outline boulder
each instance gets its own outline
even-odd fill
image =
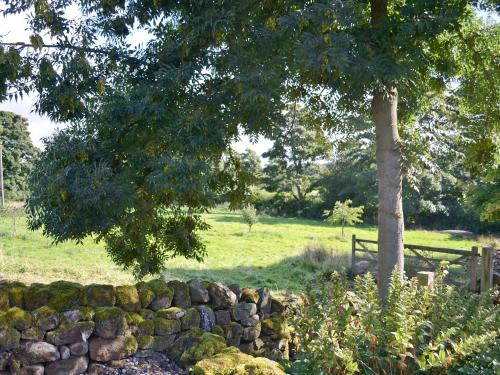
[[[216,322],[215,321],[215,315],[212,309],[207,306],[203,305],[200,305],[195,307],[198,312],[199,312],[200,316],[200,327],[204,330],[210,332],[211,332]]]
[[[124,334],[128,327],[124,311],[117,307],[101,307],[96,309],[94,319],[95,323],[95,327],[94,334],[100,337],[107,339],[111,339]]]
[[[115,288],[111,285],[104,285],[95,284],[87,286],[86,290],[87,302],[88,306],[95,307],[111,307],[115,305],[116,301]]]
[[[240,320],[240,323],[244,326],[248,327],[251,326],[255,326],[259,321],[259,316],[256,314],[252,315],[247,318],[244,318]]]
[[[78,342],[80,343],[75,343],[70,345],[69,347],[71,355],[74,356],[79,356],[86,355],[88,352],[88,342]]]
[[[248,318],[251,316],[256,314],[257,312],[257,305],[254,303],[243,302],[239,302],[236,306],[233,307],[231,311],[232,313],[233,319],[237,321],[242,321],[240,320]]]
[[[139,334],[146,335],[154,335],[154,330],[155,326],[153,320],[145,320],[138,325],[138,330]]]
[[[239,347],[240,351],[246,354],[250,354],[254,353],[255,349],[254,342],[244,342],[239,345]]]
[[[223,327],[224,329],[226,341],[229,346],[239,347],[243,333],[243,327],[239,324],[235,322],[231,322]]]
[[[32,311],[37,309],[48,304],[50,296],[49,288],[45,285],[37,283],[34,283],[24,290],[24,305],[27,310]]]
[[[242,295],[242,288],[237,284],[231,284],[227,286],[236,296],[238,301],[239,301]]]
[[[154,322],[154,327],[155,335],[160,336],[168,336],[177,333],[181,331],[181,324],[179,320],[172,320],[160,318],[156,318],[152,321]]]
[[[262,334],[270,337],[274,339],[290,338],[290,331],[285,317],[280,315],[274,315],[269,318],[261,321],[262,329]]]
[[[198,310],[194,308],[190,308],[186,310],[185,314],[181,319],[181,329],[183,330],[187,330],[191,329],[195,327],[197,328],[200,327],[201,321],[201,319],[200,314]]]
[[[203,282],[203,284],[209,292],[210,298],[210,305],[214,310],[218,310],[229,309],[237,303],[237,296],[227,287],[220,283]]]
[[[272,299],[270,292],[268,288],[261,288],[257,290],[257,291],[259,295],[259,302],[257,303],[258,311],[261,313],[265,316],[271,313],[271,302],[272,304],[271,297]]]
[[[5,311],[9,309],[10,307],[9,297],[8,292],[6,289],[0,289],[0,311]]]
[[[174,290],[174,294],[173,301],[174,306],[182,308],[188,308],[191,306],[190,287],[185,283],[181,281],[177,280],[172,280],[167,283],[168,286]]]
[[[179,336],[171,345],[168,350],[168,354],[170,358],[177,362],[179,361],[183,353],[188,349],[194,345],[200,342],[200,339],[204,331],[201,329],[194,328]]]
[[[59,316],[57,312],[51,308],[47,306],[43,306],[32,312],[33,319],[34,325],[45,331],[53,330],[58,327],[60,321]]]
[[[57,281],[48,285],[47,287],[49,291],[49,299],[48,306],[54,310],[59,312],[73,309],[78,307],[81,305],[86,304],[86,296],[82,285],[81,284],[65,281]]]
[[[181,356],[179,362],[184,366],[191,365],[205,358],[209,358],[225,349],[227,345],[223,337],[208,332],[204,332],[199,338],[199,341],[195,343],[185,350]]]
[[[42,365],[27,365],[29,366],[24,366],[16,372],[16,375],[44,375],[45,371],[45,367]]]
[[[173,343],[175,341],[175,337],[176,337],[173,333],[172,335],[162,336],[154,336],[153,346],[153,350],[159,352],[163,352],[167,350]]]
[[[101,362],[105,362],[113,360],[118,360],[127,358],[133,355],[137,351],[138,347],[137,340],[132,336],[119,336],[113,339],[106,339],[98,337],[95,337],[90,340],[89,345],[90,358],[95,361]]]
[[[75,375],[84,374],[87,370],[89,361],[87,356],[82,356],[78,357],[73,357],[68,359],[56,361],[49,364],[45,367],[45,375]]]
[[[48,332],[46,335],[46,341],[54,345],[64,345],[71,344],[79,342],[85,342],[90,336],[94,330],[95,325],[94,322],[88,321],[82,321],[73,324],[69,324],[61,325],[57,330]]]
[[[4,320],[11,326],[19,330],[24,330],[30,328],[32,325],[33,321],[32,317],[30,313],[22,309],[17,307],[13,307],[8,310],[7,311],[4,316]]]
[[[16,330],[10,327],[0,327],[0,352],[1,352],[17,348],[19,344],[21,338],[21,334]]]
[[[155,312],[153,310],[145,309],[141,309],[139,313],[143,319],[153,319],[155,316]]]
[[[130,325],[137,326],[142,322],[144,321],[144,318],[139,314],[135,312],[128,312],[125,314],[126,322]]]
[[[67,346],[64,345],[59,347],[60,359],[68,359],[70,356],[71,355],[70,350],[68,346]]]
[[[243,288],[241,291],[241,295],[240,300],[243,301],[256,304],[259,302],[260,298],[259,294],[255,289],[249,288]]]
[[[146,282],[140,282],[136,284],[136,290],[137,290],[142,308],[147,308],[155,298],[155,294],[154,292],[149,286]]]
[[[157,311],[156,313],[156,317],[160,318],[169,319],[181,319],[185,314],[186,313],[184,309],[177,307],[170,307],[170,308]]]
[[[107,375],[108,373],[108,369],[106,365],[98,363],[93,362],[89,364],[88,370],[88,374],[91,375]]]
[[[204,359],[198,362],[192,369],[192,374],[195,375],[277,375],[286,375],[282,366],[275,362],[266,358],[258,357],[256,358],[242,352],[235,348],[227,348],[210,358]]]
[[[25,308],[24,301],[24,293],[27,288],[25,284],[20,282],[14,281],[9,281],[3,282],[1,288],[6,290],[8,294],[10,307],[16,307]]]
[[[208,290],[205,288],[199,280],[192,280],[188,282],[189,287],[191,299],[192,303],[197,304],[204,304],[208,303],[210,298]]]
[[[137,339],[138,347],[139,349],[143,350],[148,349],[152,349],[154,344],[154,336],[146,335],[139,335],[135,338]]]
[[[36,364],[47,362],[51,362],[60,359],[60,353],[57,347],[46,342],[27,342],[22,348],[18,354],[18,358],[20,359],[23,364],[31,365]]]
[[[122,286],[118,286],[115,288],[116,298],[116,305],[126,311],[131,312],[135,312],[140,311],[141,307],[141,303],[139,295],[136,287],[132,285],[126,285]]]
[[[44,331],[37,327],[32,327],[21,332],[21,340],[38,341],[43,341],[45,335]]]
[[[167,308],[171,306],[174,295],[174,290],[168,286],[166,282],[162,279],[156,279],[150,281],[147,283],[150,289],[154,292],[155,296],[153,300],[147,307],[152,310],[156,311]]]
[[[216,324],[222,326],[229,324],[231,321],[231,315],[229,311],[227,310],[218,310],[216,311],[215,312]]]
[[[273,298],[271,298],[271,314],[275,313],[280,314],[281,314],[285,312],[286,308],[285,304],[281,301],[277,299]]]
[[[243,330],[242,338],[243,340],[248,342],[256,340],[259,336],[261,332],[261,323],[259,322],[258,324],[252,327],[244,327]]]
[[[81,321],[90,321],[94,319],[95,313],[94,309],[91,307],[82,306],[77,309],[65,311],[60,314],[60,319],[61,323],[68,323],[72,324]]]

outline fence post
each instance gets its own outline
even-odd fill
[[[481,292],[487,291],[489,288],[493,287],[493,259],[494,249],[491,247],[482,247],[482,262],[481,285]]]
[[[424,271],[419,271],[421,272],[417,272],[417,278],[419,285],[420,285],[428,289],[431,289],[434,282],[434,276],[435,276],[434,272]]]
[[[355,269],[355,259],[356,241],[356,235],[353,234],[352,237],[352,246],[351,263],[351,272],[354,273]]]
[[[470,283],[469,287],[470,291],[474,293],[478,291],[478,279],[477,270],[479,254],[479,251],[477,246],[473,246],[471,250],[471,256],[469,260],[470,274]]]

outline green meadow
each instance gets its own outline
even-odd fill
[[[179,258],[173,259],[167,263],[164,275],[167,279],[179,279],[186,280],[197,278],[232,283],[253,287],[267,286],[278,292],[288,291],[295,292],[303,290],[306,281],[316,275],[320,271],[301,255],[305,248],[326,248],[331,256],[330,262],[333,268],[342,269],[350,264],[351,235],[366,239],[377,239],[377,228],[368,226],[347,227],[345,238],[341,238],[341,228],[319,221],[285,218],[261,217],[250,233],[238,214],[228,213],[215,213],[205,216],[212,229],[203,234],[208,254],[203,263]],[[104,283],[119,284],[135,282],[131,273],[113,264],[107,255],[103,244],[96,244],[89,238],[82,245],[69,242],[56,245],[48,238],[43,237],[42,233],[28,231],[24,218],[17,218],[16,232],[14,236],[12,218],[3,216],[0,220],[0,278],[19,280],[27,283],[38,282],[49,282],[60,279],[75,281],[85,284],[92,283]],[[473,241],[431,231],[407,230],[405,237],[406,243],[443,247],[467,249],[474,245]]]

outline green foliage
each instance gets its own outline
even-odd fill
[[[253,225],[257,223],[257,213],[255,207],[251,205],[246,206],[242,211],[242,216],[243,220],[249,227],[249,233],[251,230]]]
[[[0,44],[0,98],[15,97],[34,88],[38,93],[35,109],[55,120],[71,122],[72,126],[49,140],[30,184],[33,192],[28,202],[30,224],[33,229],[43,227],[46,234],[58,241],[82,239],[92,235],[105,241],[113,259],[139,276],[160,271],[165,260],[178,255],[201,260],[205,252],[198,233],[207,228],[198,214],[225,198],[236,207],[247,196],[246,187],[249,180],[229,148],[242,132],[251,137],[278,135],[290,104],[302,102],[315,117],[313,123],[334,130],[348,132],[358,129],[356,120],[368,114],[371,93],[397,87],[400,97],[402,119],[408,119],[421,104],[424,92],[445,90],[447,82],[464,74],[461,56],[450,51],[470,51],[477,47],[472,29],[475,1],[444,0],[437,3],[425,1],[391,2],[381,22],[371,23],[371,2],[319,2],[267,1],[256,7],[254,1],[190,2],[85,1],[64,0],[56,2],[7,1],[1,13],[5,15],[30,14],[31,44]],[[130,46],[127,38],[136,28],[146,30],[153,36],[150,42]],[[480,60],[473,52],[467,61],[480,70]],[[53,47],[48,49],[40,35],[50,35]],[[495,9],[492,1],[480,3],[490,9]]]
[[[493,303],[498,291],[481,295],[471,294],[446,285],[443,281],[446,271],[445,266],[438,274],[432,290],[418,286],[415,280],[401,280],[395,273],[392,278],[386,305],[380,306],[376,283],[370,274],[356,279],[353,293],[349,292],[346,278],[337,273],[333,274],[330,281],[324,284],[324,279],[309,288],[309,305],[298,309],[293,325],[299,344],[297,360],[291,363],[289,371],[293,374],[410,374],[418,373],[439,374],[494,374],[500,365],[498,361],[500,352],[499,307]]]
[[[27,182],[28,177],[34,167],[34,163],[38,153],[38,151],[32,144],[28,130],[28,124],[26,119],[11,112],[0,111],[0,142],[3,146],[3,156],[4,178],[5,198],[8,200],[23,200],[28,193]]]
[[[344,229],[345,225],[352,225],[356,223],[363,223],[362,217],[364,208],[363,206],[351,207],[352,201],[349,199],[343,202],[337,201],[334,206],[332,210],[324,211],[323,216],[326,217],[325,221],[335,224],[340,223],[342,227],[342,235],[344,238]]]

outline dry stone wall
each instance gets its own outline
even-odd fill
[[[288,358],[289,331],[283,313],[284,307],[279,301],[273,298],[267,288],[255,289],[197,280],[188,282],[156,280],[117,287],[109,285],[91,285],[85,286],[75,283],[60,281],[49,284],[33,284],[29,286],[15,282],[0,282],[0,374],[37,375],[99,374],[104,362],[120,361],[133,355],[146,357],[158,352],[164,353],[186,368],[208,358],[227,355],[233,358],[240,352],[257,356],[271,354]]]

